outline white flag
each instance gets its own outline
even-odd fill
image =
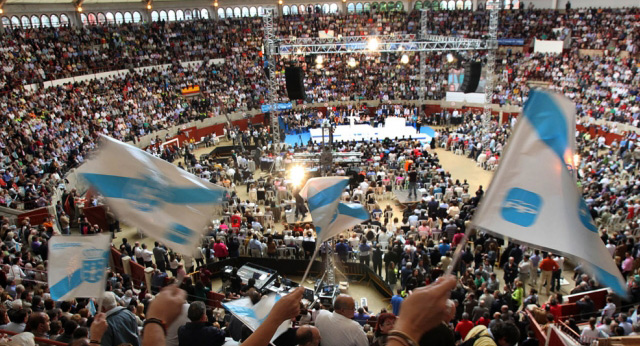
[[[244,324],[253,331],[254,331],[262,324],[277,301],[281,298],[280,294],[272,293],[263,297],[260,301],[254,305],[248,297],[243,298],[231,301],[227,303],[223,303],[223,307],[229,311]],[[271,341],[276,339],[290,327],[290,320],[285,321],[279,326],[271,339]]]
[[[625,282],[600,238],[586,205],[577,187],[573,170],[572,150],[575,139],[575,130],[569,119],[575,118],[575,106],[564,96],[537,90],[531,92],[523,111],[523,116],[518,122],[499,167],[473,219],[473,224],[482,230],[506,236],[523,243],[584,262],[601,284],[611,287],[619,295],[626,295]]]
[[[52,300],[69,300],[77,297],[88,298],[97,298],[102,297],[106,284],[106,270],[109,264],[108,260],[111,238],[110,233],[84,236],[55,236],[50,239],[49,244],[48,283]]]
[[[299,194],[307,201],[317,236],[316,246],[319,247],[321,243],[346,230],[369,219],[369,215],[363,205],[356,203],[346,203],[340,202],[341,196],[350,179],[346,177],[325,177],[321,178],[310,178]]]
[[[205,181],[181,169],[170,163],[155,157],[137,148],[108,137],[102,137],[100,149],[97,156],[81,166],[78,170],[79,175],[84,178],[104,196],[107,203],[120,219],[133,227],[139,228],[146,233],[179,253],[188,254],[192,253],[206,225],[210,222],[214,204],[221,202],[226,192],[223,188]]]

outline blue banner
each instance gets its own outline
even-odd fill
[[[276,109],[277,111],[286,110],[292,109],[292,105],[289,101],[288,103],[277,103],[276,105]],[[261,111],[263,112],[267,112],[271,111],[271,105],[262,105],[261,107]]]
[[[498,44],[501,45],[521,46],[525,45],[524,44],[524,39],[518,38],[499,38],[498,40]]]

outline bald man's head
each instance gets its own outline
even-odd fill
[[[354,318],[355,308],[355,303],[352,297],[345,295],[340,294],[336,299],[334,303],[334,311],[339,314],[350,319]]]
[[[321,339],[319,331],[315,326],[306,325],[302,325],[297,329],[296,334],[296,341],[299,346],[318,346]]]

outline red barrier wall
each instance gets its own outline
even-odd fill
[[[43,207],[38,209],[32,210],[19,215],[18,218],[18,225],[21,225],[23,220],[29,216],[31,225],[39,225],[43,223],[47,217],[51,216],[49,213],[47,208]]]
[[[87,218],[90,224],[94,225],[95,223],[99,226],[102,231],[109,230],[109,228],[106,217],[106,209],[101,204],[100,206],[90,207],[83,208],[83,213]]]

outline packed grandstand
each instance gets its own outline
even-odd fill
[[[485,191],[468,183],[462,171],[454,178],[438,155],[464,155],[487,171],[496,170],[518,114],[533,87],[543,87],[563,94],[575,103],[578,117],[577,145],[578,183],[601,237],[628,284],[630,296],[621,298],[610,293],[576,263],[480,233],[472,235],[473,247],[465,247],[452,298],[457,303],[455,314],[434,333],[409,335],[421,344],[453,344],[488,328],[499,345],[543,345],[553,324],[567,338],[562,345],[588,344],[598,339],[638,335],[640,328],[637,311],[640,300],[640,244],[636,244],[640,203],[638,127],[640,111],[640,8],[584,8],[576,1],[578,8],[546,9],[515,1],[500,12],[498,38],[503,42],[498,51],[491,131],[485,133],[481,105],[446,102],[447,92],[457,91],[465,61],[485,59],[485,51],[427,53],[424,62],[416,52],[326,55],[319,64],[314,56],[278,56],[275,71],[279,102],[288,103],[284,67],[294,64],[303,67],[306,99],[294,101],[292,109],[279,113],[282,129],[274,129],[260,108],[267,103],[268,87],[263,51],[263,22],[256,7],[225,7],[177,12],[158,9],[134,16],[93,11],[60,21],[59,15],[13,15],[9,7],[2,12],[0,99],[2,122],[0,148],[2,251],[0,333],[17,334],[9,345],[54,344],[148,345],[137,330],[157,327],[157,318],[171,324],[178,314],[162,315],[154,298],[166,304],[176,302],[158,293],[162,287],[178,282],[191,304],[172,326],[164,325],[167,345],[196,345],[204,334],[216,345],[245,341],[245,345],[258,345],[220,303],[262,294],[240,280],[236,268],[220,281],[225,265],[238,266],[237,258],[296,260],[308,259],[315,248],[316,235],[284,171],[301,156],[319,154],[321,146],[300,137],[324,123],[382,124],[392,116],[404,118],[409,126],[434,128],[431,142],[423,143],[405,137],[372,142],[335,141],[336,153],[358,153],[360,181],[352,181],[343,199],[365,204],[373,219],[342,234],[333,249],[321,248],[321,254],[335,252],[344,272],[367,271],[380,282],[378,291],[392,303],[381,311],[345,306],[320,306],[286,317],[297,317],[290,336],[277,339],[275,345],[318,345],[319,340],[335,340],[324,309],[356,321],[353,345],[395,345],[392,328],[403,299],[419,306],[417,289],[435,282],[451,260]],[[118,236],[119,222],[94,191],[88,191],[70,173],[93,155],[100,134],[133,144],[206,180],[229,188],[230,194],[209,228],[203,242],[192,254],[178,254],[147,238],[134,245]],[[403,3],[362,3],[286,6],[275,21],[278,38],[329,36],[419,35],[421,8],[428,8],[428,33],[461,38],[487,38],[489,14],[477,1],[412,2],[410,7]],[[86,235],[112,231],[115,262],[128,255],[134,270],[117,263],[108,271],[107,296],[100,305],[106,311],[107,333],[102,330],[104,318],[86,298],[61,303],[51,300],[47,283],[47,243],[53,235],[74,233]],[[424,198],[412,205],[400,201],[394,193],[405,190],[417,179]],[[535,52],[535,40],[564,41],[561,52]],[[196,138],[184,136],[184,131],[207,124],[216,129]],[[418,98],[420,65],[427,65],[425,100]],[[355,167],[337,164],[330,170],[336,175],[348,175]],[[234,146],[232,153],[196,156],[222,146]],[[281,131],[286,145],[270,143],[274,131]],[[102,207],[102,218],[96,218],[83,208]],[[410,161],[418,169],[415,177],[405,164]],[[194,86],[200,88],[194,96],[183,92]],[[150,281],[145,281],[144,268],[150,268]]]

